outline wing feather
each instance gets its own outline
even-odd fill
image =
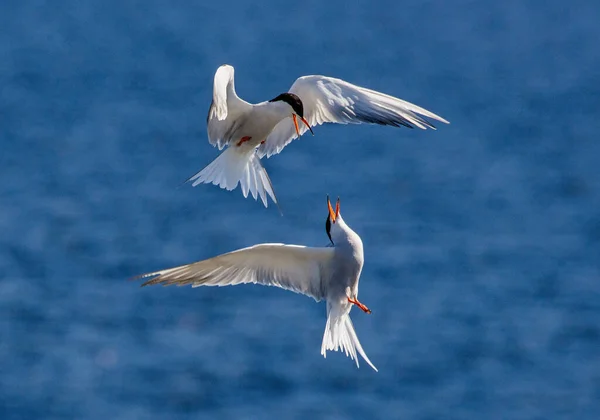
[[[251,283],[278,287],[312,297],[318,301],[325,297],[323,288],[322,279],[328,276],[330,263],[334,252],[333,248],[316,248],[292,245],[278,244],[261,244],[235,251],[202,261],[190,264],[140,275],[136,279],[150,278],[142,286],[159,284],[166,285],[192,285],[192,287],[207,286],[224,286]]]
[[[311,126],[320,125],[324,123],[355,124],[364,123],[423,129],[436,129],[427,119],[448,123],[445,119],[416,105],[380,92],[357,86],[339,79],[323,76],[313,75],[298,78],[289,90],[299,96],[304,106],[304,116]],[[286,118],[277,125],[258,150],[260,157],[269,157],[280,152],[285,146],[298,137],[290,117]],[[303,124],[300,128],[300,136],[308,130]]]
[[[235,90],[234,75],[234,68],[229,65],[222,65],[217,70],[214,77],[213,92],[213,97],[207,118],[207,127],[209,142],[221,150],[231,141],[231,136],[235,131],[236,125],[240,123],[243,119],[243,115],[252,109],[252,105],[238,97]]]

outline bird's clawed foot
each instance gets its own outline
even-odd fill
[[[242,145],[243,143],[248,141],[251,140],[252,137],[248,136],[245,136],[240,139],[240,140],[237,144],[238,147]]]
[[[371,310],[361,303],[356,299],[347,298],[349,302],[357,306],[366,313],[371,314]]]

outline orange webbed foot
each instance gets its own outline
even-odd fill
[[[252,137],[248,136],[245,136],[240,139],[240,140],[237,144],[238,147],[242,145],[243,143],[248,141],[251,140]]]
[[[371,314],[372,312],[370,309],[356,299],[347,298],[349,302],[357,306],[366,313]]]

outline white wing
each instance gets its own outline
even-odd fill
[[[234,68],[229,65],[222,65],[217,70],[214,77],[213,97],[207,118],[207,128],[209,140],[212,145],[221,149],[228,144],[234,131],[236,126],[243,120],[243,115],[252,109],[252,105],[244,101],[238,97],[235,90],[234,77]]]
[[[362,123],[397,126],[416,127],[423,129],[436,127],[422,117],[448,123],[445,119],[422,108],[400,99],[375,91],[354,85],[339,79],[323,76],[313,75],[298,78],[290,89],[289,93],[295,93],[302,100],[304,107],[304,116],[311,126],[319,125],[325,123],[358,124]],[[297,136],[291,117],[283,120],[277,125],[258,150],[260,158],[278,153]],[[306,133],[307,129],[303,124],[299,124],[300,134]]]
[[[327,279],[329,275],[330,263],[334,252],[333,248],[314,248],[301,246],[280,244],[261,244],[228,253],[199,262],[146,274],[136,277],[141,278],[156,277],[146,282],[142,286],[158,284],[169,285],[215,286],[222,286],[252,283],[278,287],[298,293],[313,297],[317,301],[325,297],[325,286],[322,282],[323,278]]]

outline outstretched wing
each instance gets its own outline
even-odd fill
[[[445,119],[420,107],[403,100],[375,91],[354,85],[339,79],[316,75],[299,77],[292,86],[289,91],[299,96],[304,106],[304,116],[311,126],[319,125],[325,123],[358,124],[364,123],[426,129],[435,127],[423,117],[441,122],[448,123]],[[285,146],[298,137],[291,118],[286,118],[277,125],[258,150],[259,157],[269,156],[280,152]],[[299,130],[301,135],[307,131],[307,127],[300,125]]]
[[[141,275],[135,278],[153,278],[145,282],[142,286],[159,284],[168,285],[192,285],[192,287],[207,286],[223,286],[252,283],[278,287],[312,297],[318,301],[325,297],[325,288],[321,279],[327,279],[330,274],[330,262],[335,251],[331,248],[314,248],[301,246],[280,244],[260,244],[187,265]]]
[[[236,127],[242,122],[244,115],[252,109],[252,105],[244,101],[238,97],[235,90],[234,77],[234,68],[229,65],[222,65],[217,70],[214,77],[213,93],[213,97],[207,118],[207,128],[209,141],[213,146],[217,146],[220,150],[229,143]]]

